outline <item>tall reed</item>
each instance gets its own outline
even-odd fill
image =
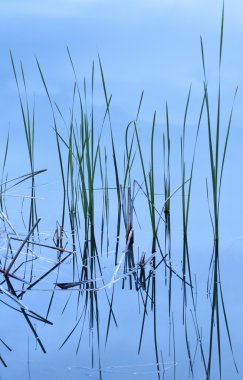
[[[220,236],[219,232],[220,220],[220,208],[222,181],[225,161],[227,151],[229,136],[231,128],[234,102],[237,92],[237,87],[236,89],[226,131],[226,135],[222,143],[223,150],[222,157],[220,155],[221,129],[221,82],[220,78],[221,70],[223,40],[224,26],[224,5],[223,5],[221,21],[219,59],[219,76],[217,102],[217,115],[215,136],[213,136],[213,128],[211,120],[211,115],[209,99],[208,86],[206,75],[203,41],[201,37],[201,49],[204,78],[204,84],[205,100],[207,120],[208,137],[211,177],[212,201],[213,205],[211,213],[210,211],[214,237],[214,247],[212,261],[213,265],[212,270],[213,282],[212,287],[211,318],[209,340],[209,353],[207,367],[207,380],[209,380],[211,375],[211,370],[213,346],[214,329],[216,326],[217,345],[220,379],[222,375],[221,338],[220,331],[221,327],[220,312],[220,300],[222,306],[223,314],[231,351],[234,358],[227,318],[226,311],[224,304],[222,289],[220,278],[220,249],[219,242]],[[236,363],[234,359],[235,366],[237,371]]]
[[[164,169],[163,167],[164,173],[163,177],[164,197],[164,207],[165,229],[164,227],[165,233],[165,254],[168,254],[169,264],[169,288],[168,293],[169,313],[170,317],[171,309],[172,287],[172,268],[171,259],[172,261],[171,252],[171,193],[171,168],[170,164],[171,156],[171,149],[170,130],[169,111],[167,101],[166,103],[166,130],[163,134],[163,161]],[[167,283],[167,270],[168,272],[167,266],[165,266],[165,280]]]
[[[30,205],[29,212],[28,231],[30,231],[38,220],[37,211],[36,197],[35,182],[35,174],[34,176],[35,168],[35,157],[34,153],[35,143],[35,103],[33,104],[31,113],[27,92],[27,88],[24,70],[22,62],[20,62],[20,66],[22,83],[24,90],[24,95],[22,96],[12,53],[10,50],[10,57],[15,80],[17,88],[21,112],[25,135],[27,147],[29,162],[32,175],[31,180],[31,186]],[[28,258],[29,248],[30,243],[27,243],[27,250],[25,271],[26,273]],[[31,262],[30,277],[30,281],[32,280],[33,272],[33,259]],[[38,231],[38,225],[37,227],[37,233]]]
[[[153,256],[151,262],[151,266],[153,269],[149,277],[146,292],[146,297],[144,306],[144,310],[140,337],[139,348],[140,352],[142,340],[144,328],[145,318],[147,311],[147,305],[149,294],[151,281],[152,282],[151,297],[151,307],[153,311],[153,331],[155,352],[157,367],[158,377],[160,380],[160,370],[158,353],[157,338],[157,321],[156,298],[156,277],[151,274],[156,269],[156,259],[155,255],[156,250],[157,236],[156,213],[155,208],[155,189],[154,166],[154,134],[156,122],[156,112],[154,112],[151,130],[150,145],[150,167],[148,175],[145,170],[144,158],[141,145],[137,127],[137,123],[135,120],[134,125],[135,131],[139,155],[142,171],[143,177],[143,181],[145,188],[145,193],[147,200],[149,210],[150,220],[152,232],[152,243],[151,252]],[[141,97],[142,99],[143,93]]]

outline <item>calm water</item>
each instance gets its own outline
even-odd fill
[[[182,271],[182,246],[183,240],[181,216],[181,190],[171,199],[171,261],[166,257],[168,267],[171,262],[174,273],[171,280],[171,309],[169,314],[169,268],[166,273],[163,262],[152,275],[150,261],[145,264],[145,277],[150,274],[150,285],[141,348],[138,354],[148,283],[148,278],[142,287],[138,280],[141,270],[138,266],[131,276],[126,276],[123,284],[126,246],[124,222],[121,229],[118,254],[119,266],[114,266],[116,239],[117,205],[116,191],[111,189],[109,193],[109,230],[104,229],[103,253],[101,257],[100,241],[102,206],[102,191],[95,191],[95,227],[98,251],[100,255],[101,275],[96,262],[95,284],[97,301],[85,297],[91,293],[87,289],[79,292],[79,286],[67,291],[56,287],[53,294],[54,283],[78,281],[77,272],[73,278],[73,262],[70,257],[61,266],[58,273],[56,269],[25,294],[21,302],[32,311],[45,318],[50,300],[54,294],[48,318],[54,325],[48,325],[43,322],[31,320],[47,352],[42,352],[23,315],[1,303],[3,320],[0,338],[12,349],[11,353],[2,343],[1,354],[9,368],[1,367],[1,379],[27,378],[36,379],[48,378],[71,379],[99,378],[106,379],[157,379],[186,379],[192,377],[187,348],[187,339],[191,356],[194,379],[206,379],[195,322],[199,328],[206,364],[208,359],[211,309],[207,288],[210,261],[213,247],[213,238],[207,204],[205,178],[208,168],[208,160],[205,131],[203,129],[197,155],[188,236],[193,284],[193,293],[196,300],[196,315],[193,306],[189,285],[187,291],[186,321],[183,322],[183,286],[180,278]],[[230,333],[238,368],[241,374],[242,331],[240,323],[242,319],[240,281],[242,260],[241,255],[243,242],[238,221],[241,216],[240,182],[231,188],[229,178],[233,181],[232,167],[237,168],[229,155],[225,174],[224,189],[222,197],[222,215],[220,249],[220,261],[222,286]],[[43,173],[37,179],[38,202],[38,214],[42,219],[39,226],[40,235],[35,234],[35,241],[47,245],[54,246],[56,222],[60,217],[62,204],[59,178],[50,178],[48,173]],[[152,237],[146,196],[140,191],[134,200],[134,263],[138,263],[143,252],[146,259],[151,256]],[[22,198],[8,196],[6,200],[9,219],[21,239],[27,235],[23,222],[28,222],[28,199],[22,205]],[[222,308],[220,303],[220,328],[222,371],[222,378],[238,378],[232,359]],[[58,262],[56,250],[35,246],[32,251],[36,256],[33,266],[33,282]],[[211,378],[219,378],[216,327],[214,328]],[[163,205],[161,161],[157,160],[156,167],[158,181],[156,203],[160,211]],[[177,164],[179,156],[175,150],[172,168],[174,189],[180,185],[180,175]],[[3,266],[6,250],[6,233],[2,222],[1,231],[1,261]],[[30,191],[27,182],[11,190],[10,194],[28,195]],[[159,239],[164,254],[168,253],[164,248],[164,223],[160,222]],[[68,250],[72,248],[70,230],[66,221],[67,233],[63,238]],[[133,177],[142,183],[138,159],[133,170]],[[17,304],[6,295],[1,294],[1,300],[19,309],[21,305]],[[111,158],[109,156],[108,167],[111,188],[114,180]],[[26,260],[26,246],[16,261],[16,267]],[[153,280],[156,287],[156,302],[151,303],[151,284]],[[54,144],[52,152],[54,159],[49,171],[58,169]],[[11,280],[17,294],[21,291],[22,283],[16,280]],[[111,300],[114,317],[110,318],[108,338],[106,342]],[[28,282],[32,265],[27,264],[25,277]],[[84,238],[82,228],[80,234],[80,246],[83,250]],[[20,242],[12,241],[13,252],[18,249]],[[24,265],[15,273],[23,278]],[[75,326],[75,330],[61,349],[60,347]],[[161,254],[157,249],[156,262],[160,262]],[[14,236],[9,226],[6,231]],[[8,289],[7,284],[3,282],[2,287]],[[118,155],[122,149],[117,145]],[[141,143],[146,144],[145,135]],[[77,256],[81,251],[77,247]],[[159,371],[156,365],[158,359]],[[155,341],[157,345],[157,359]]]
[[[74,1],[69,9],[53,0],[52,8],[44,1],[35,8],[26,0],[22,8],[14,1],[0,3],[1,33],[8,37],[0,42],[2,52],[0,102],[1,118],[0,169],[3,163],[7,133],[11,134],[3,181],[31,172],[18,96],[8,53],[10,47],[13,51],[25,109],[25,96],[18,60],[23,59],[31,113],[35,104],[35,170],[49,169],[36,177],[37,214],[41,220],[31,239],[37,244],[24,245],[10,272],[18,276],[6,283],[2,272],[0,297],[2,321],[0,332],[0,376],[0,380],[27,379],[105,379],[162,379],[207,379],[206,372],[211,351],[211,379],[220,379],[219,362],[222,368],[222,379],[237,379],[242,377],[243,329],[242,293],[241,289],[243,240],[242,119],[242,93],[240,87],[236,100],[222,184],[219,230],[219,261],[220,265],[218,319],[212,326],[212,350],[210,350],[210,333],[212,309],[212,257],[214,242],[210,214],[213,204],[206,117],[204,109],[196,153],[188,226],[188,245],[191,269],[192,293],[187,270],[185,288],[182,279],[183,241],[181,176],[181,139],[187,94],[192,83],[192,93],[187,120],[185,154],[187,180],[190,176],[190,168],[203,91],[203,77],[199,37],[202,33],[204,38],[212,127],[216,127],[217,103],[219,23],[221,8],[206,1],[198,3],[197,7],[186,1],[181,5],[153,2],[153,7],[143,4],[120,3],[116,7],[107,2],[101,6],[94,1],[91,6]],[[138,123],[146,175],[151,168],[150,141],[153,112],[157,109],[154,145],[155,215],[157,224],[164,204],[163,134],[166,130],[165,104],[168,100],[171,143],[171,191],[178,190],[171,199],[171,235],[165,239],[165,222],[160,220],[156,252],[152,252],[152,229],[136,138],[133,150],[135,156],[131,174],[131,189],[136,180],[133,216],[134,241],[128,246],[124,221],[121,215],[121,230],[117,237],[118,211],[112,149],[107,114],[103,128],[100,152],[104,179],[107,172],[108,194],[100,190],[103,186],[98,163],[94,186],[94,232],[97,248],[92,254],[92,239],[86,237],[79,192],[80,227],[74,234],[76,257],[71,253],[74,249],[67,204],[63,245],[67,251],[60,254],[55,248],[57,241],[55,231],[61,222],[63,202],[62,183],[51,110],[34,58],[36,54],[44,73],[52,99],[57,102],[62,114],[55,109],[58,132],[68,141],[74,86],[74,78],[64,44],[69,45],[76,66],[79,85],[83,87],[83,74],[87,79],[87,106],[89,123],[91,106],[91,62],[95,58],[94,94],[95,124],[94,140],[97,144],[106,108],[97,58],[97,49],[101,55],[109,96],[112,91],[110,110],[120,182],[124,179],[125,134],[128,123],[135,118],[142,88],[145,92]],[[242,4],[237,0],[226,12],[226,29],[223,53],[221,123],[220,138],[225,137],[235,87],[242,84],[242,53],[232,42],[240,46],[242,38]],[[31,185],[30,179],[3,193],[5,218],[2,214],[0,229],[0,257],[3,270],[7,251],[6,269],[28,233]],[[81,119],[77,97],[74,106],[74,124]],[[67,148],[61,143],[65,176],[67,172]],[[65,290],[56,284],[71,284],[76,281],[77,285]],[[80,262],[86,246],[88,254],[87,263]],[[30,291],[25,288],[44,276]],[[239,373],[235,370],[230,341]],[[21,240],[11,240],[11,249],[7,250],[9,237]],[[219,151],[222,158],[223,144],[221,139]],[[132,126],[128,135],[131,142]],[[24,291],[23,298],[17,298]]]

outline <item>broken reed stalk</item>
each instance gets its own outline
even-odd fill
[[[46,244],[33,241],[34,242],[28,240],[26,243],[30,243],[31,242],[31,244],[42,247],[50,249],[61,252],[69,253],[73,253],[73,251],[63,248],[58,245],[53,246],[51,245]],[[23,242],[25,239],[17,238],[13,236],[12,236],[8,239],[12,240],[19,241]]]
[[[22,250],[24,246],[28,241],[30,237],[31,236],[38,225],[41,219],[39,218],[35,223],[24,240],[23,241],[15,255],[11,261],[8,267],[5,271],[5,276],[8,276],[9,272],[14,264],[19,255]]]

